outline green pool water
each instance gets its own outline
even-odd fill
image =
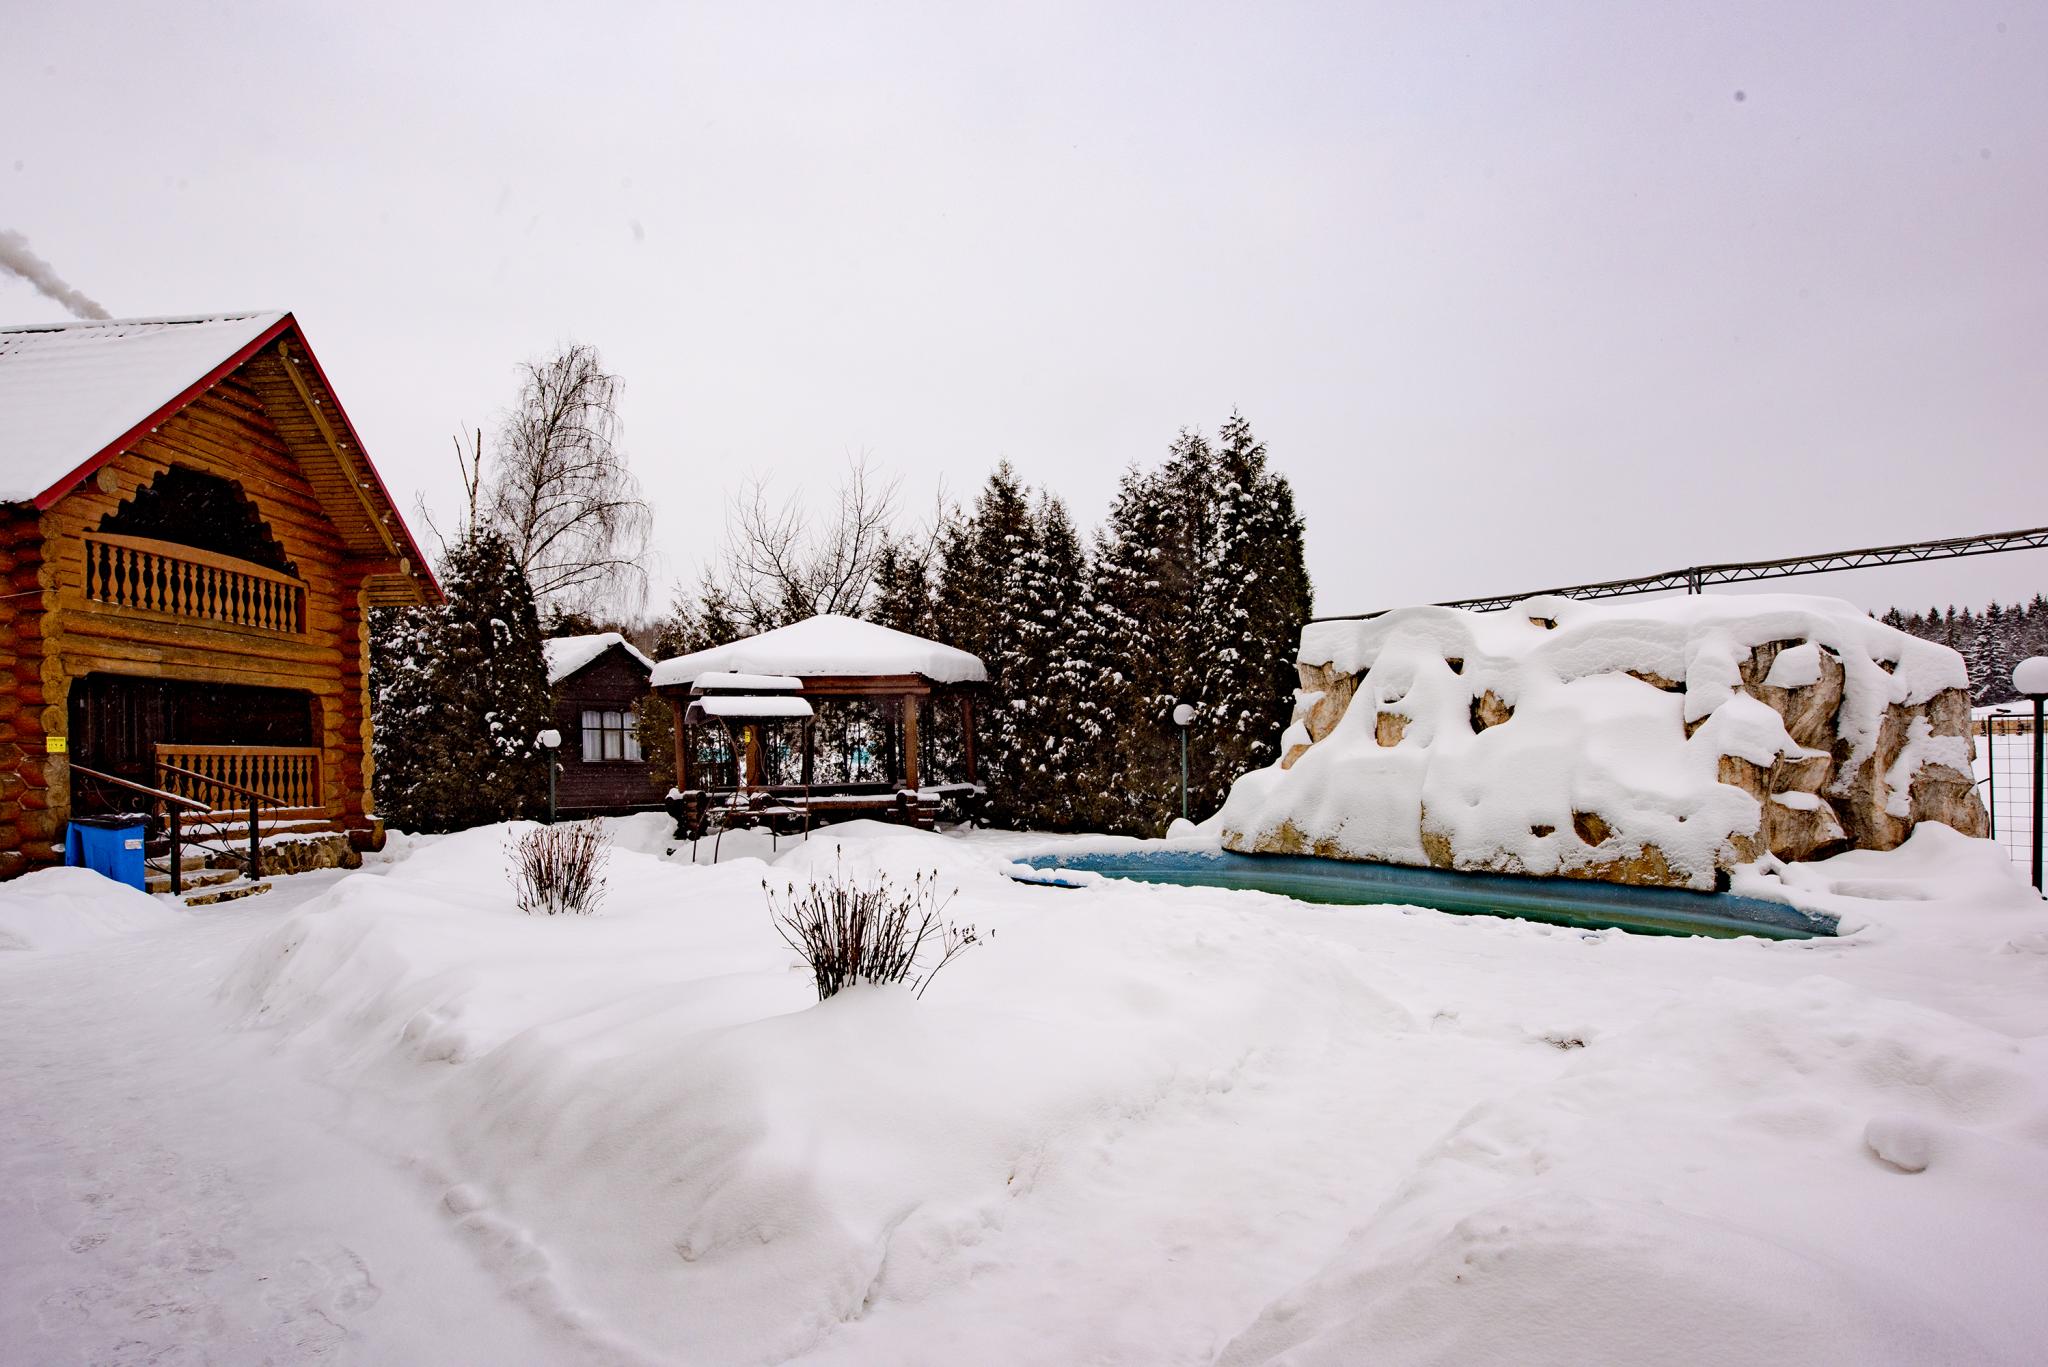
[[[1588,929],[1614,928],[1642,934],[1803,939],[1837,934],[1836,918],[1783,903],[1729,894],[1612,884],[1573,879],[1521,877],[1293,856],[1174,850],[1140,850],[1034,856],[1022,861],[1035,868],[1076,870],[1154,883],[1264,891],[1309,902],[1344,905],[1418,905],[1451,913],[1508,917]]]

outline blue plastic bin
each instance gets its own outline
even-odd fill
[[[142,816],[113,816],[90,818],[75,818],[69,821],[66,844],[66,864],[91,869],[113,880],[140,889],[146,889],[144,864],[145,820]]]

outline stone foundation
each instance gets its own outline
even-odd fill
[[[265,843],[262,848],[262,873],[264,877],[288,875],[332,868],[354,869],[361,866],[362,858],[345,831],[284,838]],[[214,854],[207,859],[206,868],[242,868],[242,861],[232,855]]]

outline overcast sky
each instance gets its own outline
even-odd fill
[[[273,307],[294,309],[393,492],[447,509],[456,493],[451,434],[492,420],[514,394],[516,363],[571,339],[595,344],[624,380],[627,449],[656,506],[663,580],[689,574],[714,549],[726,497],[751,471],[822,492],[859,450],[903,478],[907,505],[971,493],[1000,456],[1095,524],[1123,467],[1160,458],[1176,430],[1244,410],[1301,496],[1320,611],[1341,612],[1737,560],[2048,524],[2048,12],[2040,3],[1189,5],[458,6],[89,4],[0,1],[0,222],[118,317]],[[2017,598],[2048,589],[2048,551],[1786,583],[1876,606]],[[0,322],[64,316],[21,281],[0,276]]]

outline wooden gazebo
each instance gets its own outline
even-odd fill
[[[755,811],[768,824],[815,824],[838,817],[868,814],[929,827],[948,811],[969,816],[985,793],[976,773],[973,701],[987,678],[983,661],[966,651],[841,615],[820,615],[781,629],[657,664],[650,682],[676,715],[676,786],[668,801],[682,837],[702,835],[713,817]]]

